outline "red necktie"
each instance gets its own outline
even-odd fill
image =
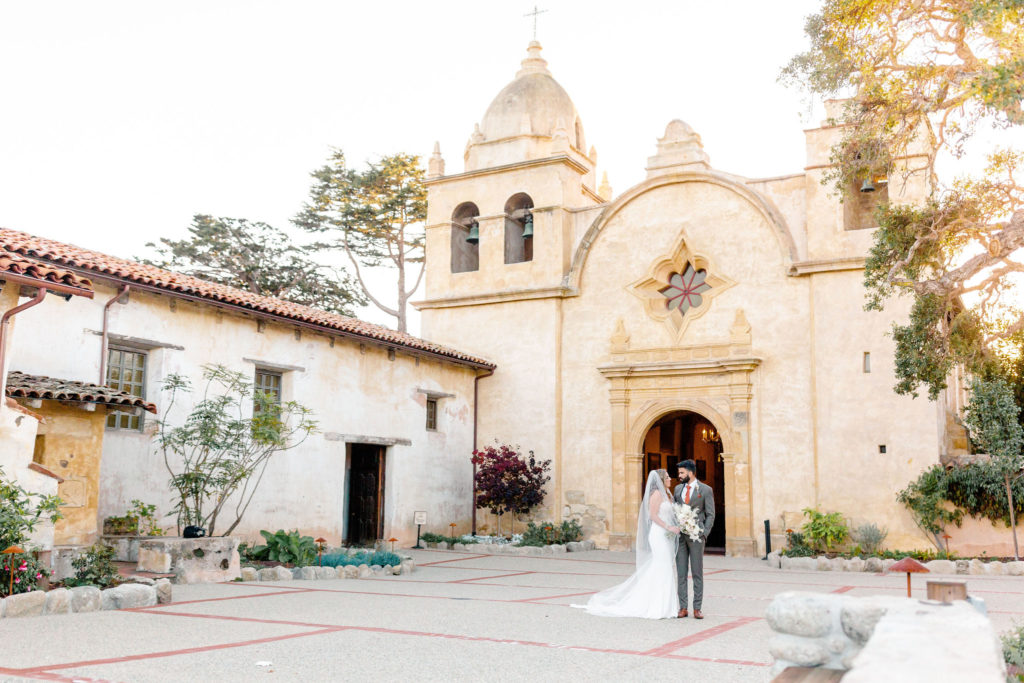
[[[688,484],[685,490],[684,503],[685,504],[689,505],[690,499],[690,487]]]

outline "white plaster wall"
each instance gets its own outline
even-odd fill
[[[173,310],[170,297],[135,291],[127,304],[111,307],[110,333],[181,347],[149,350],[146,397],[164,411],[159,383],[171,373],[183,373],[200,387],[203,364],[221,364],[252,377],[256,367],[244,358],[303,368],[284,373],[284,400],[295,400],[312,409],[321,431],[296,448],[273,457],[260,488],[235,535],[256,538],[260,529],[294,529],[338,543],[345,531],[344,505],[347,492],[345,442],[326,438],[327,433],[410,440],[412,446],[388,446],[384,538],[394,535],[404,544],[414,539],[413,510],[428,511],[428,530],[446,530],[451,520],[467,527],[471,511],[471,476],[473,371],[466,367],[413,357],[400,352],[390,361],[386,349],[337,339],[332,348],[329,338],[303,329],[298,339],[293,326],[270,324],[260,333],[255,318],[220,313],[211,306],[176,300]],[[61,340],[67,349],[76,344],[78,353],[57,353],[51,344],[18,343],[8,367],[26,372],[93,382],[99,380],[100,337],[89,331],[101,329],[103,304],[116,293],[114,288],[99,284],[95,301],[45,301],[20,330],[22,340]],[[157,504],[160,514],[169,513],[172,503],[167,470],[152,442],[153,416],[147,413],[145,432],[106,431],[99,501],[99,518],[124,512],[133,497]],[[425,396],[418,388],[455,395],[439,401],[439,431],[428,434],[425,425]],[[183,420],[191,405],[184,401],[168,418],[175,424]],[[223,532],[228,520],[217,522]]]

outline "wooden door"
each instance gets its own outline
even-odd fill
[[[361,544],[371,544],[381,537],[384,499],[384,480],[385,462],[384,449],[380,446],[361,444],[353,444],[351,448],[349,478],[349,508],[347,540],[350,545]]]

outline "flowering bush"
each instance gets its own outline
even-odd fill
[[[472,461],[477,467],[475,485],[477,493],[476,502],[478,508],[486,508],[499,517],[505,513],[525,514],[544,500],[544,484],[549,481],[550,460],[538,461],[531,450],[527,459],[511,446],[504,444],[473,451]]]
[[[118,584],[120,576],[113,560],[115,553],[113,548],[98,543],[91,546],[82,554],[72,560],[72,565],[76,572],[75,576],[66,578],[64,582],[67,587],[91,585],[103,588]]]
[[[50,574],[31,554],[21,554],[19,555],[4,555],[0,565],[0,597],[32,591],[36,589],[49,578]],[[12,567],[14,576],[12,593],[8,592],[12,585],[11,577]]]
[[[37,524],[44,519],[54,522],[61,518],[59,507],[61,500],[56,496],[40,496],[29,493],[14,480],[8,480],[0,467],[0,551],[12,545],[23,547]]]

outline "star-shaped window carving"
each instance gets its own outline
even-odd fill
[[[709,263],[707,258],[690,250],[684,234],[680,234],[674,250],[654,260],[649,267],[646,275],[629,286],[628,291],[643,301],[646,312],[653,319],[663,322],[671,333],[674,343],[680,343],[686,328],[691,321],[700,317],[709,310],[711,300],[735,284],[732,280],[717,272]]]
[[[711,289],[711,285],[706,282],[707,270],[697,270],[688,262],[683,273],[672,272],[669,278],[669,285],[659,291],[666,297],[666,306],[669,311],[677,310],[684,316],[689,309],[700,307],[703,301],[702,293]]]

